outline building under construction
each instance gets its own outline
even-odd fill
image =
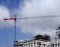
[[[56,28],[57,33],[56,31],[57,37],[55,41],[51,41],[50,36],[45,34],[46,35],[39,35],[41,34],[34,36],[32,40],[25,40],[19,41],[21,40],[15,41],[14,46],[17,47],[60,47],[60,28],[59,26],[57,30]]]

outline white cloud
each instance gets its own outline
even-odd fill
[[[10,18],[10,12],[8,8],[4,6],[0,5],[0,28],[6,26],[11,26],[13,21],[4,21],[4,18]]]
[[[9,8],[3,7],[5,6],[0,6],[0,19],[7,18],[8,18],[10,17],[10,13],[8,9]]]
[[[24,0],[23,2],[23,6],[21,7],[19,7],[18,11],[19,17],[35,17],[38,16],[36,17],[41,16],[49,16],[53,15],[58,16],[60,15],[60,0]],[[42,34],[46,33],[50,35],[54,35],[56,31],[55,29],[60,25],[60,17],[53,17],[55,18],[51,17],[53,18],[45,18],[35,19],[21,20],[19,24],[20,24],[22,28],[22,32],[25,33],[32,33],[33,35],[38,34]],[[20,10],[20,8],[21,8],[21,9]]]

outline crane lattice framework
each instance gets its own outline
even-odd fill
[[[16,14],[14,18],[4,18],[5,22],[7,20],[14,20],[14,29],[15,27],[14,32],[14,43],[15,45],[16,39],[16,20],[19,19],[19,20],[24,19],[36,19],[40,18],[38,19],[43,18],[49,18],[60,17],[60,16],[54,16],[56,15],[48,16],[44,16],[32,17],[28,17],[16,18]],[[14,46],[14,47],[15,47],[16,46]]]

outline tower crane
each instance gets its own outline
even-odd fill
[[[14,45],[15,45],[16,39],[16,16],[15,14],[15,18],[4,18],[5,22],[7,20],[14,20]],[[14,46],[14,47],[15,47],[15,46]]]
[[[18,19],[22,20],[20,19],[35,19],[46,18],[58,17],[60,17],[60,16],[54,16],[56,15],[50,16],[45,16],[33,17],[26,17],[20,18],[16,18],[16,14],[14,18],[4,18],[5,22],[7,20],[14,20],[14,43],[15,45],[16,37],[16,20]],[[15,47],[15,46],[14,45],[14,47]]]

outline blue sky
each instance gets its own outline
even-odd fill
[[[7,25],[5,26],[2,27],[4,28],[0,28],[0,47],[13,47],[14,35],[14,27],[13,26],[11,27],[6,28],[6,26],[9,26]],[[7,7],[8,9],[13,11],[13,9],[17,9],[19,5],[20,5],[22,1],[20,0],[0,0],[0,5]],[[17,40],[28,38],[30,38],[33,36],[31,34],[29,35],[30,34],[25,34],[21,33],[19,29],[17,28],[16,32],[17,30]],[[31,36],[31,37],[30,37],[30,36]]]
[[[16,14],[15,13],[17,14],[17,18],[24,17],[36,17],[47,16],[49,17],[44,18],[29,19],[25,20],[27,19],[21,20],[17,20],[17,31],[16,29],[17,33],[17,40],[26,39],[26,38],[31,39],[32,39],[33,36],[39,34],[47,34],[51,36],[51,38],[55,38],[54,37],[56,34],[56,27],[57,29],[60,24],[60,17],[59,18],[58,16],[60,16],[60,4],[60,0],[0,0],[0,47],[13,47],[14,35],[14,28],[13,24],[14,26],[13,21],[5,21],[4,23],[3,19],[7,17],[8,18],[12,17]],[[50,17],[51,16],[57,16],[57,17]]]
[[[21,0],[0,0],[0,4],[1,4],[11,9],[18,8],[20,1]]]

